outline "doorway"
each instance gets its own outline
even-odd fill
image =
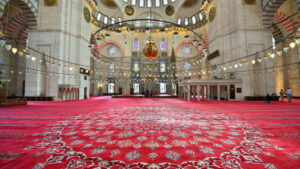
[[[230,85],[230,99],[235,100],[235,85]]]
[[[85,87],[84,90],[84,99],[87,99],[87,87]]]

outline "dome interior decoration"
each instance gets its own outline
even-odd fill
[[[104,4],[109,7],[113,8],[117,8],[117,5],[115,1],[113,0],[101,0],[103,4]]]
[[[196,5],[198,5],[196,4],[200,2],[200,0],[186,0],[183,5],[183,7],[188,7],[186,8],[192,7]]]

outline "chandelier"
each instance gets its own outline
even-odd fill
[[[155,42],[152,42],[154,41],[150,38],[146,44],[144,50],[143,48],[143,53],[151,62],[158,54],[158,48],[156,46]]]

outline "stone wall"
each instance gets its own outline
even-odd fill
[[[90,65],[89,48],[88,46],[92,29],[91,24],[86,22],[83,13],[84,6],[88,7],[87,1],[58,1],[57,5],[50,7],[45,5],[43,1],[40,0],[38,19],[38,27],[36,31],[31,31],[29,34],[29,46],[35,48],[49,56],[53,56],[62,60],[81,65],[68,64],[64,62],[51,59],[54,63],[54,64],[45,65],[45,61],[49,61],[49,58],[43,58],[43,62],[28,63],[28,67],[39,68],[45,72],[37,72],[37,76],[27,76],[26,81],[26,96],[37,96],[41,95],[48,96],[52,96],[58,99],[58,86],[69,85],[80,88],[80,99],[84,99],[84,89],[86,86],[89,91],[89,78],[85,80],[83,75],[79,75],[79,68],[84,67],[89,69]],[[73,70],[68,69],[74,66]],[[87,96],[89,92],[87,90]]]
[[[217,8],[216,17],[212,22],[208,23],[209,45],[210,53],[219,50],[221,56],[209,61],[209,65],[217,65],[246,56],[254,54],[254,55],[247,60],[251,63],[251,59],[255,57],[263,57],[266,53],[262,53],[255,55],[255,53],[271,46],[272,38],[271,30],[267,30],[263,28],[262,19],[262,11],[259,0],[255,5],[246,5],[243,1],[231,0],[221,1],[215,0],[212,4]],[[243,81],[242,86],[242,95],[238,98],[243,100],[243,96],[262,95],[275,92],[274,74],[265,70],[268,67],[272,67],[273,62],[269,61],[260,63],[244,65],[236,69],[234,65],[237,61],[222,65],[227,67],[227,71],[222,72],[223,79],[240,79]],[[234,68],[229,70],[229,66]]]

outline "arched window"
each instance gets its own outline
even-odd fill
[[[159,7],[160,5],[160,0],[156,0],[156,7]]]
[[[115,18],[111,18],[111,24],[115,24]]]
[[[107,24],[108,22],[108,17],[106,15],[104,18],[104,24]]]
[[[272,36],[272,45],[273,49],[276,49],[276,42],[274,36]]]
[[[97,16],[97,21],[99,22],[101,19],[101,13],[98,13]]]
[[[144,7],[144,0],[140,0],[139,6],[142,7]]]
[[[199,16],[200,23],[202,20],[203,22],[203,15],[200,11]]]
[[[134,39],[133,51],[139,51],[139,39],[137,38]]]
[[[184,23],[187,27],[189,24],[188,17],[187,19],[186,17]]]
[[[181,25],[181,18],[178,18],[177,24],[180,25]]]
[[[191,69],[191,67],[190,62],[186,61],[185,66],[186,71],[190,71]]]
[[[196,17],[194,15],[192,18],[192,23],[195,24],[196,24]]]
[[[136,5],[136,0],[132,0],[131,3],[132,5]]]
[[[152,0],[148,0],[147,6],[150,8],[152,7]]]
[[[161,41],[160,45],[160,49],[161,51],[165,51],[166,49],[166,43],[165,38],[162,38]]]
[[[169,4],[168,3],[168,0],[164,0],[163,3],[165,5]]]

